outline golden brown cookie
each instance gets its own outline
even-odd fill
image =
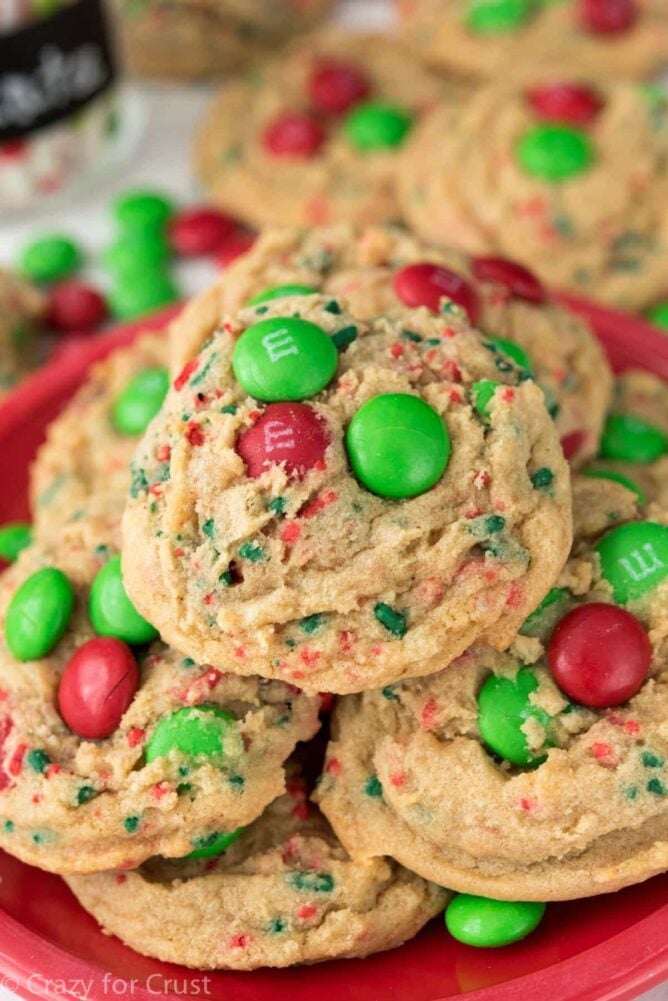
[[[392,317],[360,321],[331,296],[315,294],[261,302],[228,319],[180,373],[134,457],[131,494],[123,521],[125,579],[133,602],[171,644],[199,660],[226,664],[231,670],[290,680],[309,691],[355,691],[438,670],[483,635],[500,648],[510,643],[519,625],[555,581],[570,547],[570,499],[568,471],[540,388],[505,353],[471,329],[464,310],[449,299],[439,316],[424,308],[398,310]]]
[[[328,32],[299,41],[275,59],[258,64],[248,75],[227,85],[217,94],[202,124],[196,148],[196,165],[204,186],[215,204],[256,226],[309,226],[346,221],[369,223],[396,219],[395,175],[397,157],[420,113],[446,89],[398,43],[381,36],[369,37]]]
[[[512,900],[550,900],[592,896],[639,882],[668,868],[668,667],[668,619],[665,612],[668,592],[668,526],[664,515],[615,524],[633,496],[621,486],[588,480],[579,499],[590,519],[597,509],[599,536],[579,543],[560,580],[537,611],[528,618],[509,654],[475,646],[439,675],[341,699],[335,714],[333,736],[316,799],[348,849],[361,859],[388,853],[420,874],[459,891]]]
[[[399,0],[400,30],[403,38],[409,37],[425,60],[437,67],[469,76],[493,80],[504,80],[510,77],[531,81],[540,73],[547,73],[562,79],[584,73],[592,79],[645,79],[664,65],[668,48],[668,10],[663,0],[551,0],[535,3],[530,0]]]
[[[310,738],[317,731],[319,702],[280,682],[239,677],[183,656],[157,641],[145,646],[156,634],[127,603],[113,549],[99,545],[94,550],[61,543],[56,550],[33,545],[0,579],[0,691],[0,845],[24,861],[60,873],[87,873],[134,866],[153,855],[181,856],[216,842],[220,836],[252,821],[284,788],[284,762],[298,741]]]
[[[226,76],[261,55],[265,56],[294,34],[309,27],[330,8],[332,0],[114,0],[118,9],[131,70],[143,75],[168,78],[189,79]]]
[[[498,85],[483,87],[466,104],[444,101],[418,124],[402,157],[398,187],[404,217],[425,239],[459,246],[474,254],[502,254],[529,266],[549,285],[574,291],[625,308],[640,308],[654,301],[665,288],[668,253],[668,101],[656,92],[627,82],[614,82],[595,88],[576,80],[569,84],[546,79],[529,88]]]
[[[67,881],[81,903],[109,933],[116,934],[128,945],[146,955],[200,969],[253,969],[264,966],[281,967],[341,958],[360,957],[396,947],[417,933],[447,903],[448,893],[387,859],[352,861],[319,811],[307,805],[304,785],[295,777],[288,780],[288,794],[278,799],[218,857],[184,862],[153,858],[133,872],[70,877]]]
[[[45,311],[45,303],[41,294],[33,287],[13,273],[5,269],[0,269],[0,400],[35,363],[35,335],[37,326]]]
[[[378,226],[356,229],[340,225],[303,231],[289,230],[266,231],[252,250],[222,274],[216,285],[196,297],[170,326],[170,351],[172,370],[176,376],[218,326],[225,313],[235,311],[265,289],[298,286],[331,293],[358,316],[390,315],[404,309],[406,304],[422,302],[436,310],[449,294],[468,304],[472,321],[485,334],[511,342],[523,350],[543,391],[569,462],[575,466],[596,453],[605,412],[609,405],[612,383],[610,369],[601,347],[584,322],[555,302],[534,275],[509,261],[485,258],[471,259],[464,254],[421,241],[400,227]]]

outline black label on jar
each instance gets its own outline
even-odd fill
[[[103,0],[76,0],[61,11],[8,35],[0,35],[0,143],[25,137],[32,132],[70,117],[111,86],[117,73],[109,29],[103,6]]]

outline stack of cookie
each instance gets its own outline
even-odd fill
[[[520,264],[428,245],[396,226],[270,230],[207,291],[191,302],[167,331],[147,333],[100,364],[51,428],[32,471],[34,541],[1,579],[0,842],[7,852],[65,877],[77,897],[105,928],[145,954],[194,967],[248,969],[365,955],[402,944],[445,907],[448,929],[470,944],[499,945],[526,935],[541,919],[545,902],[616,890],[668,868],[666,771],[668,520],[664,507],[668,398],[665,386],[644,372],[614,382],[601,348],[582,322],[556,304],[538,278]]]

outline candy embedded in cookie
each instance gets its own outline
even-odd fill
[[[57,550],[32,545],[0,579],[0,686],[3,698],[0,719],[0,842],[4,849],[31,864],[60,873],[90,873],[116,867],[131,868],[157,852],[179,857],[216,843],[223,828],[228,834],[253,821],[284,788],[283,763],[299,740],[307,740],[317,731],[319,702],[280,682],[238,677],[180,655],[154,639],[156,630],[136,612],[124,589],[118,560],[63,546]]]
[[[340,700],[333,719],[333,733],[316,799],[346,845],[364,858],[388,853],[425,877],[463,892],[507,900],[540,901],[585,897],[639,882],[668,868],[668,744],[664,727],[668,704],[668,633],[665,611],[668,588],[668,519],[655,512],[611,528],[611,494],[634,496],[619,486],[591,481],[580,498],[598,509],[599,538],[578,542],[557,586],[525,624],[509,654],[476,645],[440,674]],[[576,523],[587,523],[576,511]]]
[[[570,505],[566,468],[541,390],[507,352],[470,328],[465,311],[449,300],[438,314],[424,308],[408,310],[395,300],[395,316],[361,321],[330,294],[266,299],[227,320],[176,377],[162,409],[135,455],[130,496],[124,520],[123,566],[128,592],[141,613],[157,626],[163,638],[196,659],[227,665],[232,670],[288,680],[310,691],[348,692],[440,669],[476,639],[488,635],[502,647],[555,581],[570,543]],[[488,387],[484,414],[477,407],[479,383]]]
[[[364,956],[398,946],[411,937],[446,904],[448,893],[387,859],[351,860],[318,810],[307,802],[307,788],[299,775],[290,774],[287,794],[274,801],[255,822],[217,847],[217,851],[195,852],[186,860],[151,859],[132,872],[68,878],[68,883],[84,907],[110,932],[141,953],[200,969],[253,969],[263,966],[281,967],[332,959]],[[206,914],[206,920],[193,925],[193,913]]]

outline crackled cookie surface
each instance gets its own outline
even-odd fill
[[[129,465],[139,437],[160,406],[168,387],[166,365],[167,347],[164,332],[150,332],[139,336],[131,346],[118,349],[97,365],[62,413],[49,427],[46,442],[41,446],[31,472],[31,504],[36,535],[44,539],[59,539],[64,530],[71,538],[79,534],[85,546],[87,536],[99,534],[100,530],[111,531],[115,545],[120,547],[120,521],[130,480]]]
[[[493,79],[506,79],[510,76],[533,80],[539,72],[562,76],[586,74],[593,79],[622,77],[629,79],[647,77],[661,66],[668,50],[668,11],[662,0],[557,0],[535,4],[528,0],[418,0],[399,0],[402,37],[408,35],[427,62],[465,75]]]
[[[222,77],[280,44],[293,34],[308,27],[330,7],[330,0],[194,0],[115,0],[119,11],[131,68],[139,73],[150,76],[180,78]]]
[[[181,856],[216,842],[223,835],[251,822],[284,788],[283,763],[299,740],[310,738],[317,731],[318,702],[279,682],[233,676],[209,665],[200,665],[155,641],[154,629],[136,613],[124,592],[118,557],[101,543],[92,550],[62,544],[57,552],[33,545],[0,579],[0,691],[0,845],[21,860],[58,873],[86,873],[137,865],[151,855]]]
[[[394,179],[398,152],[405,143],[420,113],[446,88],[398,44],[385,38],[326,33],[298,42],[277,59],[255,66],[250,74],[225,86],[215,99],[204,120],[197,143],[196,164],[205,187],[215,202],[254,225],[315,225],[341,221],[378,222],[397,217]]]
[[[584,897],[636,883],[668,868],[668,676],[667,661],[668,527],[664,515],[618,523],[632,495],[617,483],[606,489],[589,480],[578,497],[598,519],[598,537],[579,542],[559,582],[536,612],[527,619],[510,654],[476,646],[438,675],[339,700],[333,735],[316,799],[349,849],[363,858],[388,853],[422,875],[456,889],[501,899],[544,900]]]
[[[480,338],[451,300],[439,316],[421,307],[387,319],[359,321],[330,296],[309,295],[261,302],[227,321],[180,373],[134,457],[131,495],[123,521],[125,585],[138,608],[178,650],[244,674],[255,673],[290,680],[310,691],[353,691],[440,669],[482,635],[502,648],[556,579],[570,546],[570,499],[567,470],[542,392],[496,343]]]
[[[643,370],[630,370],[617,377],[610,412],[606,421],[598,460],[587,469],[587,475],[617,480],[637,494],[641,503],[655,502],[664,508],[668,506],[668,384],[656,375]]]
[[[484,333],[512,342],[523,351],[542,390],[569,462],[576,465],[596,453],[605,412],[609,405],[612,383],[609,365],[599,344],[584,322],[555,302],[541,283],[526,269],[503,259],[484,257],[475,258],[419,240],[397,226],[375,226],[359,229],[339,225],[308,230],[275,230],[262,235],[254,249],[225,272],[216,284],[195,298],[170,327],[170,356],[173,371],[176,375],[218,326],[224,314],[237,310],[268,289],[289,291],[291,287],[329,292],[358,316],[389,315],[422,304],[436,312],[448,295],[464,306],[475,325]]]
[[[35,328],[44,311],[45,305],[41,294],[25,281],[7,270],[0,268],[0,399],[27,371],[34,359],[35,347],[34,340]]]
[[[359,957],[396,947],[411,937],[445,905],[448,893],[385,858],[353,863],[322,815],[306,802],[306,789],[299,778],[288,778],[288,793],[278,799],[218,857],[183,862],[154,858],[133,872],[69,878],[68,883],[80,901],[103,926],[137,951],[160,959],[202,969],[252,969],[263,966],[281,967],[330,959]]]
[[[668,190],[668,103],[660,91],[622,82],[595,87],[578,81],[547,80],[528,87],[484,87],[468,103],[443,102],[418,124],[402,161],[398,189],[406,220],[425,238],[458,245],[474,253],[501,253],[535,269],[547,283],[628,308],[646,306],[663,293],[668,255],[668,218],[665,207]]]

